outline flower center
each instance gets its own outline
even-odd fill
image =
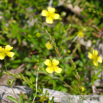
[[[96,62],[98,57],[98,56],[93,56],[93,58]]]
[[[49,12],[48,13],[48,17],[53,18],[53,14],[55,13]]]

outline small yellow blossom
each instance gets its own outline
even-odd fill
[[[84,87],[81,87],[81,90],[84,91]]]
[[[42,35],[40,33],[36,33],[36,35],[38,38]]]
[[[5,31],[9,31],[9,28],[7,27],[6,26]]]
[[[78,34],[78,36],[81,37],[79,38],[84,37],[84,35],[83,31],[79,31]]]
[[[71,53],[71,50],[66,51],[69,53]]]
[[[93,59],[93,64],[96,66],[98,66],[98,62],[102,63],[102,59],[99,55],[98,57],[98,51],[94,50],[93,49],[93,53],[92,55],[89,51],[88,56],[90,59]]]
[[[52,60],[52,61],[48,59],[43,63],[48,66],[46,69],[47,72],[49,73],[53,73],[55,71],[57,73],[61,73],[62,69],[57,66],[59,63],[59,61],[55,59]]]
[[[48,10],[42,10],[42,11],[41,15],[46,17],[46,22],[50,24],[54,23],[53,22],[53,19],[59,19],[60,17],[60,15],[56,13],[55,12],[55,8],[49,7],[48,6]]]
[[[29,33],[28,38],[32,38],[32,34],[31,36]]]
[[[5,56],[13,57],[14,55],[14,53],[9,51],[13,49],[14,48],[9,45],[6,45],[5,48],[2,48],[0,45],[0,60],[2,60],[6,57]]]
[[[53,48],[52,44],[48,41],[45,45],[48,50],[51,50]]]
[[[16,20],[12,20],[13,23],[16,24]]]

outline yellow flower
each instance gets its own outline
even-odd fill
[[[81,37],[79,38],[84,37],[83,31],[79,31],[78,34],[78,36]]]
[[[53,73],[55,71],[57,73],[59,73],[63,70],[57,66],[59,63],[59,61],[55,59],[52,60],[52,61],[48,59],[43,63],[48,66],[46,69],[47,72],[49,73]]]
[[[81,90],[84,91],[85,90],[84,87],[81,87]]]
[[[31,36],[29,33],[28,38],[32,38],[32,34]]]
[[[9,28],[7,27],[6,26],[5,31],[9,31]]]
[[[48,6],[48,11],[46,10],[42,10],[42,11],[41,15],[46,17],[46,22],[50,24],[54,23],[53,22],[53,19],[59,19],[60,17],[60,15],[56,13],[55,12],[55,8],[49,7]]]
[[[14,48],[9,45],[6,45],[5,48],[2,48],[0,45],[0,60],[2,60],[6,57],[5,56],[13,57],[14,55],[14,53],[9,51],[13,49]]]
[[[48,50],[51,50],[53,48],[52,44],[48,41],[45,45]]]
[[[14,20],[11,21],[15,24],[17,22]]]
[[[36,35],[38,38],[42,35],[40,33],[36,33]]]
[[[98,57],[98,51],[94,50],[93,49],[93,53],[92,55],[89,51],[88,56],[90,59],[93,59],[93,64],[96,66],[98,66],[98,62],[102,63],[102,59],[99,55]]]

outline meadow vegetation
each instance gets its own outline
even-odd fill
[[[98,79],[103,79],[99,76],[103,70],[102,60],[103,56],[103,28],[103,3],[99,0],[95,1],[91,0],[38,0],[1,0],[0,3],[0,76],[1,78],[4,74],[8,75],[8,79],[7,84],[12,87],[14,83],[18,85],[23,85],[28,86],[33,89],[33,93],[30,98],[26,101],[29,103],[33,101],[35,96],[38,96],[38,92],[42,94],[42,88],[47,88],[64,92],[69,93],[73,95],[89,95],[93,93],[92,87]],[[18,74],[9,72],[12,69],[17,69],[22,63],[26,65],[22,68],[22,72]],[[43,96],[40,97],[40,101],[42,102],[49,99],[47,93],[45,97]],[[103,84],[99,84],[101,85],[95,86],[98,88],[103,89]],[[14,76],[13,80],[9,79],[10,74]],[[22,103],[11,97],[7,97],[14,100],[18,103]],[[77,12],[73,11],[75,7],[79,8]],[[24,99],[20,95],[20,100]],[[72,5],[71,10],[68,6]],[[99,94],[103,94],[101,91]],[[61,4],[60,2],[64,2]]]

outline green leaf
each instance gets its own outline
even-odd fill
[[[96,75],[97,76],[103,71],[101,70],[99,71],[98,72]]]
[[[21,95],[19,95],[19,97],[20,103],[24,103],[23,99]]]
[[[21,42],[21,34],[18,33],[17,38],[20,45]]]
[[[7,98],[15,103],[19,103],[16,99],[11,96],[8,95]]]

